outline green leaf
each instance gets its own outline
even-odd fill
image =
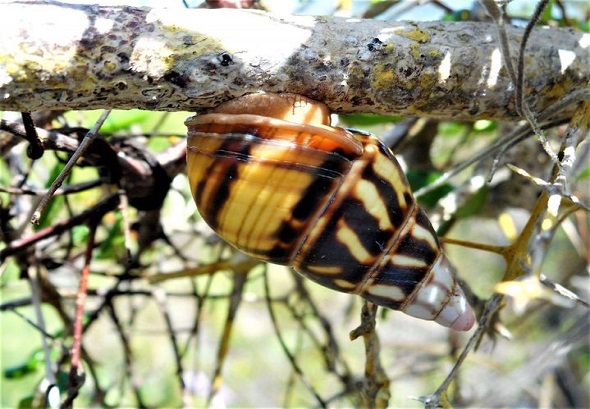
[[[441,176],[441,172],[410,170],[406,175],[413,191],[415,191],[434,182]],[[421,205],[427,208],[433,207],[439,200],[453,190],[453,185],[446,183],[432,191],[423,195],[417,200]]]
[[[550,21],[553,20],[553,12],[554,2],[550,1],[544,9],[540,17],[540,20],[545,23]]]
[[[580,179],[584,179],[590,177],[590,166],[588,167],[587,167],[579,174],[578,178]]]
[[[113,110],[109,115],[101,127],[98,133],[105,134],[112,134],[127,129],[131,126],[139,123],[149,117],[150,113],[149,111],[135,110]],[[94,110],[92,111],[84,111],[76,113],[78,117],[82,114],[84,118],[83,126],[90,129],[94,124],[101,114],[103,110]]]
[[[440,123],[438,127],[438,135],[445,137],[455,137],[464,133],[467,129],[467,125],[459,122],[446,121]]]
[[[12,281],[18,281],[20,278],[20,269],[13,258],[4,261],[4,270],[0,276],[0,289],[6,285]]]
[[[463,205],[464,206],[459,207],[455,213],[454,212],[454,217],[458,219],[465,218],[475,215],[480,213],[487,200],[489,189],[486,185],[484,185],[467,199]]]
[[[35,395],[28,395],[19,400],[17,408],[20,409],[30,409],[34,407],[35,407],[35,402],[36,398]]]
[[[82,225],[78,226],[74,226],[72,230],[72,235],[73,241],[75,244],[79,244],[84,243],[88,240],[90,230],[88,226],[86,225]]]
[[[459,22],[462,21],[467,21],[471,20],[471,11],[467,9],[461,9],[445,14],[441,21]]]
[[[113,224],[109,226],[107,237],[102,241],[96,254],[97,259],[112,259],[120,256],[120,249],[124,248],[124,240],[122,218],[121,213],[115,214],[116,220]]]
[[[339,117],[343,123],[347,126],[357,127],[366,127],[376,125],[394,123],[400,122],[402,118],[397,116],[388,116],[369,114],[352,114],[348,115],[342,115]]]
[[[473,124],[473,129],[475,132],[479,132],[484,133],[493,132],[497,130],[497,123],[496,121],[488,120],[478,120]]]
[[[42,349],[37,349],[30,355],[26,361],[20,364],[14,365],[4,369],[3,374],[6,379],[19,379],[36,372],[43,364],[44,360],[44,353]]]

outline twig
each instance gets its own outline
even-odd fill
[[[426,408],[432,409],[441,407],[441,400],[446,400],[446,393],[451,383],[457,375],[459,369],[469,353],[479,342],[488,329],[500,307],[501,307],[504,296],[500,294],[494,294],[486,304],[484,311],[478,323],[478,326],[473,335],[471,336],[452,369],[448,375],[436,391],[430,395],[422,397],[419,400],[423,402]]]
[[[521,110],[526,104],[524,100],[524,95],[523,91],[524,87],[524,59],[526,46],[531,33],[535,25],[539,19],[542,12],[548,3],[548,0],[542,0],[538,2],[534,13],[526,27],[522,37],[520,47],[518,59],[515,95],[516,95],[517,110]]]
[[[243,298],[243,290],[248,277],[248,273],[241,271],[233,271],[233,286],[229,306],[222,333],[216,357],[216,363],[212,379],[213,383],[210,391],[207,397],[207,406],[210,406],[214,397],[218,393],[223,381],[222,376],[222,371],[229,348],[233,326],[237,312]]]
[[[57,382],[54,371],[55,369],[51,359],[50,349],[47,341],[44,318],[41,306],[42,297],[41,295],[41,291],[38,280],[39,274],[39,265],[29,267],[29,281],[35,314],[37,321],[37,326],[42,329],[41,336],[42,347],[44,352],[45,372],[45,378],[48,383],[47,395],[49,396],[50,391]]]
[[[113,195],[101,201],[91,208],[63,222],[60,222],[39,231],[26,238],[13,241],[5,248],[0,251],[0,262],[3,262],[7,257],[18,253],[38,242],[45,239],[68,231],[73,227],[82,224],[95,217],[101,217],[108,212],[116,208],[119,201],[118,195]]]
[[[81,356],[82,334],[83,326],[84,306],[87,293],[88,279],[90,272],[90,265],[94,247],[97,224],[100,219],[96,219],[89,225],[90,229],[88,239],[86,246],[85,259],[84,265],[81,272],[76,301],[73,338],[73,342],[71,350],[71,365],[69,377],[68,392],[68,397],[72,397],[72,401],[76,397],[79,389],[83,383],[84,379],[80,371],[82,367]]]
[[[523,87],[524,87],[524,54],[529,37],[542,11],[548,2],[548,0],[542,0],[538,5],[533,16],[528,24],[521,40],[520,49],[518,59],[518,67],[516,73],[513,66],[511,53],[505,23],[505,13],[503,9],[499,8],[495,2],[490,0],[482,0],[480,1],[497,24],[500,46],[506,68],[515,87],[516,109],[519,114],[523,115],[539,140],[545,151],[554,163],[558,165],[559,161],[556,154],[550,145],[537,119],[524,99]],[[495,169],[493,167],[492,174]]]
[[[313,383],[308,379],[299,365],[296,359],[287,346],[280,329],[273,308],[267,269],[265,263],[265,268],[263,276],[264,277],[265,297],[267,307],[275,333],[276,334],[280,345],[291,364],[292,368],[299,378],[299,379],[308,391],[314,396],[318,403],[322,408],[326,408],[328,403],[320,396],[313,386]]]
[[[23,314],[19,312],[17,308],[22,306],[26,306],[34,303],[33,298],[31,298],[8,302],[0,305],[0,311],[11,311],[33,327],[41,333],[45,337],[54,340],[55,338],[52,334],[48,333],[45,329],[35,322],[30,318]]]
[[[352,341],[362,335],[365,346],[365,376],[362,385],[361,396],[366,407],[373,408],[387,408],[390,397],[390,381],[385,372],[380,361],[380,343],[379,338],[375,330],[376,324],[376,315],[378,308],[375,304],[365,301],[361,313],[361,324],[349,334]]]
[[[126,378],[130,384],[135,396],[138,408],[147,408],[143,401],[140,388],[136,383],[133,372],[133,367],[132,350],[130,345],[130,341],[116,313],[114,305],[110,302],[110,298],[109,301],[106,305],[110,317],[117,329],[117,333],[122,343],[124,354]],[[122,382],[124,382],[123,378]]]
[[[155,287],[152,292],[154,300],[155,300],[164,318],[165,323],[174,355],[176,368],[176,374],[182,394],[183,398],[186,399],[189,397],[183,377],[184,371],[182,363],[182,357],[178,345],[178,341],[169,311],[169,310],[165,289]],[[191,407],[190,402],[185,401],[182,407]]]
[[[28,157],[34,160],[41,158],[44,152],[44,150],[39,140],[33,120],[30,112],[22,112],[21,114],[24,127],[26,131],[26,138],[29,142],[29,147],[27,151]]]
[[[500,156],[511,147],[525,139],[531,135],[530,126],[527,124],[519,126],[508,135],[492,144],[462,163],[459,164],[452,169],[446,172],[432,183],[416,191],[414,195],[418,198],[442,185],[451,178],[458,174],[465,169],[498,151]],[[538,116],[537,120],[544,120],[549,118],[568,105],[584,101],[590,101],[590,89],[585,89],[572,92],[545,110]],[[495,168],[500,157],[496,156],[495,162],[492,166],[492,172]],[[547,124],[547,126],[554,126],[564,122],[560,120],[556,123]]]
[[[291,271],[297,287],[297,292],[305,301],[307,307],[311,309],[312,316],[318,320],[325,332],[326,338],[326,342],[324,345],[312,329],[304,320],[301,313],[297,314],[294,308],[288,305],[290,311],[294,319],[297,320],[302,332],[306,333],[318,349],[323,352],[327,367],[330,371],[334,373],[346,384],[348,380],[352,378],[347,363],[343,360],[339,350],[337,340],[333,333],[332,327],[328,319],[322,314],[320,309],[311,297],[305,286],[304,278],[293,271]],[[336,365],[337,361],[342,365],[345,373],[338,373]]]
[[[521,40],[520,48],[518,57],[517,76],[515,79],[512,67],[510,73],[515,85],[516,108],[525,118],[533,130],[546,153],[555,164],[559,166],[559,160],[555,152],[549,143],[542,129],[529,106],[524,99],[524,63],[526,46],[533,29],[546,5],[548,4],[548,0],[541,0],[537,5],[534,13],[526,27]],[[511,51],[507,48],[502,51],[506,52],[505,57],[505,61],[512,66],[510,52]],[[505,28],[503,25],[500,29],[503,36],[506,37]]]
[[[540,283],[549,288],[554,292],[567,299],[588,309],[590,309],[590,303],[587,302],[578,297],[575,293],[565,288],[559,284],[552,281],[543,274],[539,274],[539,279]]]
[[[43,197],[36,210],[31,217],[31,222],[34,224],[38,224],[42,213],[48,204],[56,190],[60,187],[64,180],[68,176],[80,157],[81,157],[93,141],[102,125],[110,113],[110,110],[104,110],[90,131],[86,135],[76,151],[74,153],[58,177],[53,182],[45,196]]]
[[[105,182],[100,179],[96,179],[91,181],[83,182],[77,184],[73,184],[63,187],[58,188],[54,193],[54,196],[65,195],[73,194],[88,190],[101,185]],[[46,195],[49,190],[47,189],[30,189],[21,187],[19,188],[12,187],[0,186],[0,192],[3,192],[15,195],[28,195],[39,196]]]

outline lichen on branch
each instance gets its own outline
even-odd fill
[[[343,113],[357,112],[428,116],[440,118],[515,118],[514,88],[502,63],[495,25],[485,23],[389,22],[331,17],[287,16],[278,17],[267,13],[239,10],[176,10],[124,7],[81,6],[47,2],[0,4],[3,23],[0,27],[0,110],[29,111],[44,109],[95,109],[99,108],[200,111],[249,92],[293,92],[326,102],[333,111]],[[528,104],[535,113],[541,111],[571,91],[587,87],[590,76],[589,35],[568,29],[551,28],[535,30],[527,45],[524,90]],[[518,50],[522,29],[508,28],[510,47]],[[560,113],[566,118],[573,108]]]

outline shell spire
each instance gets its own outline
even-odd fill
[[[409,315],[419,318],[426,319],[431,319],[440,324],[458,331],[467,331],[472,327],[475,321],[475,316],[473,311],[464,294],[462,289],[454,277],[453,273],[444,253],[441,253],[439,260],[432,266],[430,279],[426,280],[417,290],[412,298],[407,301],[402,311]],[[441,305],[440,309],[433,311],[430,307],[436,305]]]

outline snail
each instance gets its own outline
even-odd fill
[[[375,136],[359,131],[330,126],[330,112],[325,104],[294,94],[250,94],[222,104],[208,113],[187,118],[187,172],[192,193],[198,210],[205,221],[219,236],[244,253],[268,262],[290,266],[298,273],[324,286],[338,291],[357,294],[373,303],[461,331],[469,330],[475,322],[474,313],[454,275],[429,220],[414,199],[406,178],[392,152]]]

